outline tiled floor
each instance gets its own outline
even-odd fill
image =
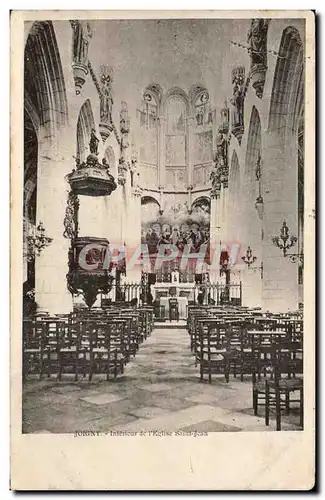
[[[59,382],[54,379],[46,380],[29,380],[24,384],[23,397],[23,433],[70,433],[78,431],[132,431],[136,432],[158,430],[165,431],[230,432],[241,431],[275,431],[275,423],[273,418],[269,427],[265,427],[263,415],[254,417],[252,407],[251,381],[248,377],[243,383],[232,377],[227,385],[223,377],[214,377],[211,386],[206,382],[200,382],[198,368],[194,364],[194,359],[190,351],[188,332],[183,328],[155,328],[151,336],[140,347],[139,351],[126,367],[124,377],[107,382],[101,378],[93,381],[81,380],[76,383],[69,377]],[[298,424],[299,418],[295,414],[283,418],[282,430],[299,430]]]

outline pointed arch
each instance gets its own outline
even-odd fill
[[[178,87],[173,87],[168,91],[164,97],[163,102],[163,114],[167,114],[166,113],[168,102],[172,99],[176,99],[182,100],[185,106],[186,114],[187,116],[189,113],[189,100],[187,95],[185,91],[182,89]]]
[[[92,129],[95,128],[95,123],[93,114],[91,104],[89,99],[87,99],[82,106],[79,113],[77,124],[77,159],[78,157],[82,163],[86,158],[86,153],[89,143]]]
[[[245,182],[252,183],[255,178],[256,166],[257,160],[261,150],[261,123],[259,113],[256,107],[254,105],[252,108],[249,127],[247,145],[245,161]]]
[[[24,68],[24,85],[25,103],[29,114],[35,126],[43,126],[50,137],[55,137],[58,130],[68,122],[68,111],[66,91],[61,61],[53,25],[51,21],[43,21],[33,23],[28,36],[25,47]]]
[[[229,191],[231,196],[235,196],[239,194],[238,193],[240,189],[240,170],[238,156],[236,151],[234,150],[232,154],[231,161],[229,179]]]
[[[304,102],[304,50],[300,35],[297,29],[290,26],[283,31],[280,44],[279,53],[276,65],[271,98],[268,129],[273,132],[277,132],[279,135],[284,133],[286,129],[297,130],[298,122],[297,118],[301,112]]]
[[[108,164],[112,170],[115,169],[115,163],[116,161],[114,152],[112,147],[110,146],[108,146],[105,151],[105,155],[104,156]]]
[[[195,211],[198,207],[199,209],[201,208],[206,212],[210,214],[211,206],[211,199],[207,196],[200,196],[194,200],[191,206],[191,212]]]

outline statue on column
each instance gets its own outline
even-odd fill
[[[100,105],[100,120],[102,124],[111,123],[112,120],[111,117],[113,103],[112,92],[112,70],[105,66],[101,66],[101,82]]]
[[[87,66],[88,62],[88,56],[89,42],[92,37],[92,32],[90,24],[91,23],[78,20],[74,20],[70,22],[74,32],[73,39],[73,62],[86,66]]]
[[[212,193],[220,193],[221,183],[225,188],[228,187],[228,184],[229,167],[228,162],[228,135],[224,133],[223,125],[219,125],[218,132],[216,139],[216,151],[213,158],[215,163],[215,167],[211,174],[210,178],[212,181]]]
[[[130,122],[128,112],[127,103],[123,100],[121,104],[120,119],[121,145],[119,164],[118,171],[118,181],[120,185],[124,185],[126,181],[126,172],[128,168],[127,154],[127,150],[129,147],[129,138]]]
[[[232,116],[233,118],[233,126],[239,126],[243,125],[243,89],[237,79],[234,80],[233,92],[233,96],[231,100],[230,101],[231,103],[234,107]]]
[[[255,90],[257,97],[261,98],[263,94],[267,68],[267,34],[269,23],[269,19],[255,19],[257,18],[251,20],[251,26],[248,34],[249,52],[251,60],[250,76],[252,83],[252,85]]]
[[[227,162],[227,140],[222,132],[222,131],[221,127],[219,127],[217,136],[216,141],[216,147],[215,162],[221,167],[225,166]]]
[[[86,76],[88,73],[88,57],[89,43],[92,36],[92,32],[91,27],[89,22],[77,20],[70,21],[73,31],[73,71],[76,90],[76,95],[80,94],[81,89],[85,81]]]
[[[220,195],[221,186],[220,175],[219,170],[217,166],[215,166],[212,171],[210,175],[210,179],[212,182],[211,194],[211,198],[218,198]]]
[[[233,106],[232,119],[232,132],[241,144],[241,140],[244,130],[244,100],[245,96],[244,92],[245,76],[245,67],[238,67],[233,70],[232,75],[233,93],[233,97],[229,100]]]
[[[249,31],[247,40],[250,46],[249,51],[252,65],[258,64],[262,64],[266,66],[267,62],[267,35],[269,20],[260,18],[260,19],[254,18],[251,22],[251,26]]]

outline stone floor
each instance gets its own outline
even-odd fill
[[[108,382],[102,379],[75,382],[67,376],[60,383],[54,379],[29,380],[24,383],[23,394],[23,433],[74,433],[78,431],[95,431],[103,433],[121,432],[162,431],[170,432],[179,431],[215,432],[240,431],[275,431],[274,415],[269,426],[265,428],[263,414],[259,417],[253,416],[251,381],[249,377],[243,382],[232,377],[227,385],[223,377],[214,376],[211,385],[206,382],[200,382],[199,368],[194,366],[194,359],[189,348],[189,337],[185,328],[155,328],[152,334],[141,346],[135,358],[126,366],[124,376]],[[298,424],[299,420],[298,414],[283,417],[283,430],[299,430]]]

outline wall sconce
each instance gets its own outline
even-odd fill
[[[263,219],[264,211],[264,201],[261,192],[261,173],[262,175],[261,168],[261,155],[259,151],[258,152],[258,156],[257,156],[255,173],[256,177],[256,181],[258,182],[258,197],[256,198],[255,207],[257,211],[258,215],[258,216],[261,220]]]
[[[261,220],[263,219],[264,211],[264,201],[262,196],[258,196],[255,203],[255,208],[257,212],[258,216]]]
[[[299,267],[304,267],[304,255],[302,251],[301,253],[297,254],[287,254],[287,255],[292,263],[298,263]]]
[[[261,279],[263,279],[263,262],[261,262],[261,266],[257,267],[251,267],[253,263],[257,260],[257,257],[253,255],[253,254],[252,250],[250,246],[248,246],[245,254],[242,258],[243,262],[247,265],[248,269],[250,269],[254,270],[254,273],[256,270],[260,270],[261,275]]]
[[[242,257],[242,261],[243,260],[246,265],[247,263],[248,269],[257,259],[257,258],[255,255],[254,257],[250,246],[248,246],[245,256]]]
[[[35,256],[39,256],[44,248],[50,245],[53,239],[47,236],[45,232],[45,229],[41,221],[37,226],[32,235],[27,236],[28,251],[28,255],[27,260],[30,262],[34,260]]]
[[[288,227],[286,223],[286,221],[284,221],[280,231],[280,236],[273,237],[272,240],[273,244],[283,251],[283,255],[284,257],[288,255],[289,256],[287,253],[288,250],[295,245],[298,239],[297,237],[292,235],[290,237],[290,232]],[[293,257],[296,254],[292,254]]]

